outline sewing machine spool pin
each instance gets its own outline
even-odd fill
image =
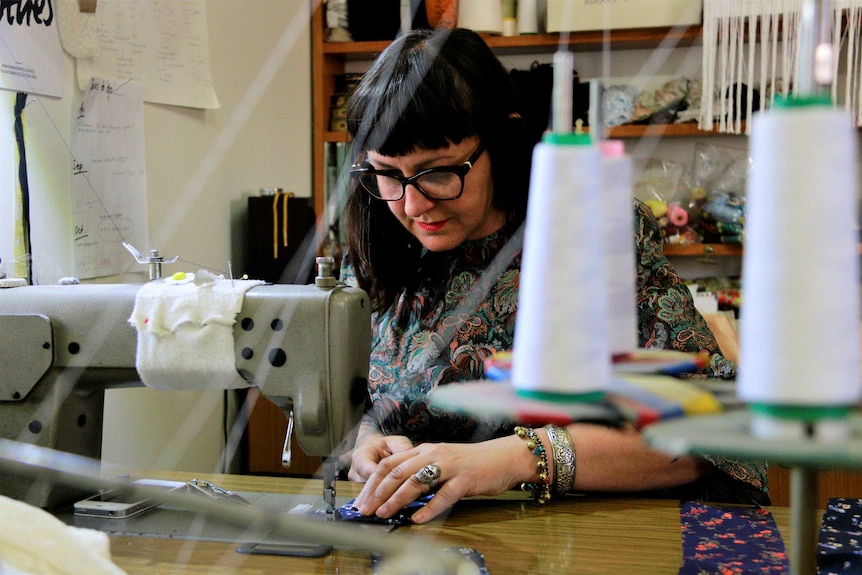
[[[336,280],[333,274],[334,266],[334,258],[330,256],[322,256],[316,258],[317,270],[317,274],[315,278],[315,286],[323,288],[331,288],[336,286]]]
[[[149,280],[156,280],[162,278],[162,265],[175,263],[180,258],[176,255],[174,258],[167,260],[159,254],[158,249],[150,249],[150,256],[145,256],[138,250],[128,242],[123,241],[123,245],[133,256],[138,263],[147,264],[149,268]]]

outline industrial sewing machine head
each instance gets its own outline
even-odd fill
[[[39,285],[0,289],[0,436],[93,458],[100,459],[104,392],[108,388],[144,385],[135,364],[138,334],[129,322],[141,285],[137,284]],[[324,496],[330,508],[335,500],[335,458],[342,449],[351,447],[365,403],[370,345],[370,308],[366,292],[337,284],[331,276],[331,262],[323,262],[315,285],[259,285],[246,290],[232,330],[235,368],[241,382],[259,388],[262,395],[282,409],[289,419],[288,434],[295,428],[298,444],[308,455],[324,457]],[[43,507],[51,507],[79,495],[62,486],[37,482],[5,473],[0,474],[0,493]],[[181,368],[176,373],[178,382],[184,377]]]

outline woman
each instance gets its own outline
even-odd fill
[[[464,496],[498,494],[526,482],[540,501],[571,490],[645,492],[718,501],[768,502],[764,467],[735,461],[687,457],[675,459],[650,449],[635,429],[580,423],[561,428],[516,429],[512,422],[485,421],[430,409],[426,397],[436,386],[483,378],[483,360],[496,351],[512,349],[517,309],[521,230],[525,217],[533,141],[527,115],[507,72],[479,36],[468,30],[413,31],[392,43],[371,66],[349,103],[348,127],[354,139],[355,161],[345,214],[348,255],[342,267],[342,279],[369,292],[372,304],[373,337],[369,389],[373,408],[364,416],[353,453],[348,478],[367,483],[354,503],[361,513],[388,517],[419,496],[436,488],[435,497],[412,517],[415,523],[425,523]],[[634,231],[638,250],[638,303],[641,346],[710,352],[709,376],[734,377],[734,365],[723,358],[703,318],[694,309],[692,298],[661,252],[660,232],[648,208],[635,201]]]

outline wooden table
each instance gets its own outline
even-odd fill
[[[392,535],[420,535],[433,538],[444,545],[473,547],[485,556],[486,566],[492,575],[523,573],[538,574],[677,574],[682,558],[678,502],[671,500],[573,496],[555,499],[543,507],[536,506],[526,493],[511,492],[495,498],[474,498],[460,502],[444,517],[425,525],[398,528]],[[123,536],[111,536],[114,563],[131,575],[204,574],[242,573],[251,575],[276,573],[317,574],[371,574],[370,554],[365,551],[337,549],[323,559],[239,554],[235,544]],[[321,495],[321,480],[276,477],[212,475],[206,478],[230,490]],[[788,508],[769,508],[787,542],[790,517]],[[339,482],[339,497],[358,494],[359,484]],[[175,473],[161,473],[147,476],[186,480],[191,475]]]

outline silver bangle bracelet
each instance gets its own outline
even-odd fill
[[[564,495],[573,489],[576,471],[576,453],[570,436],[566,428],[548,424],[545,428],[548,434],[555,467],[553,491],[558,495]]]

